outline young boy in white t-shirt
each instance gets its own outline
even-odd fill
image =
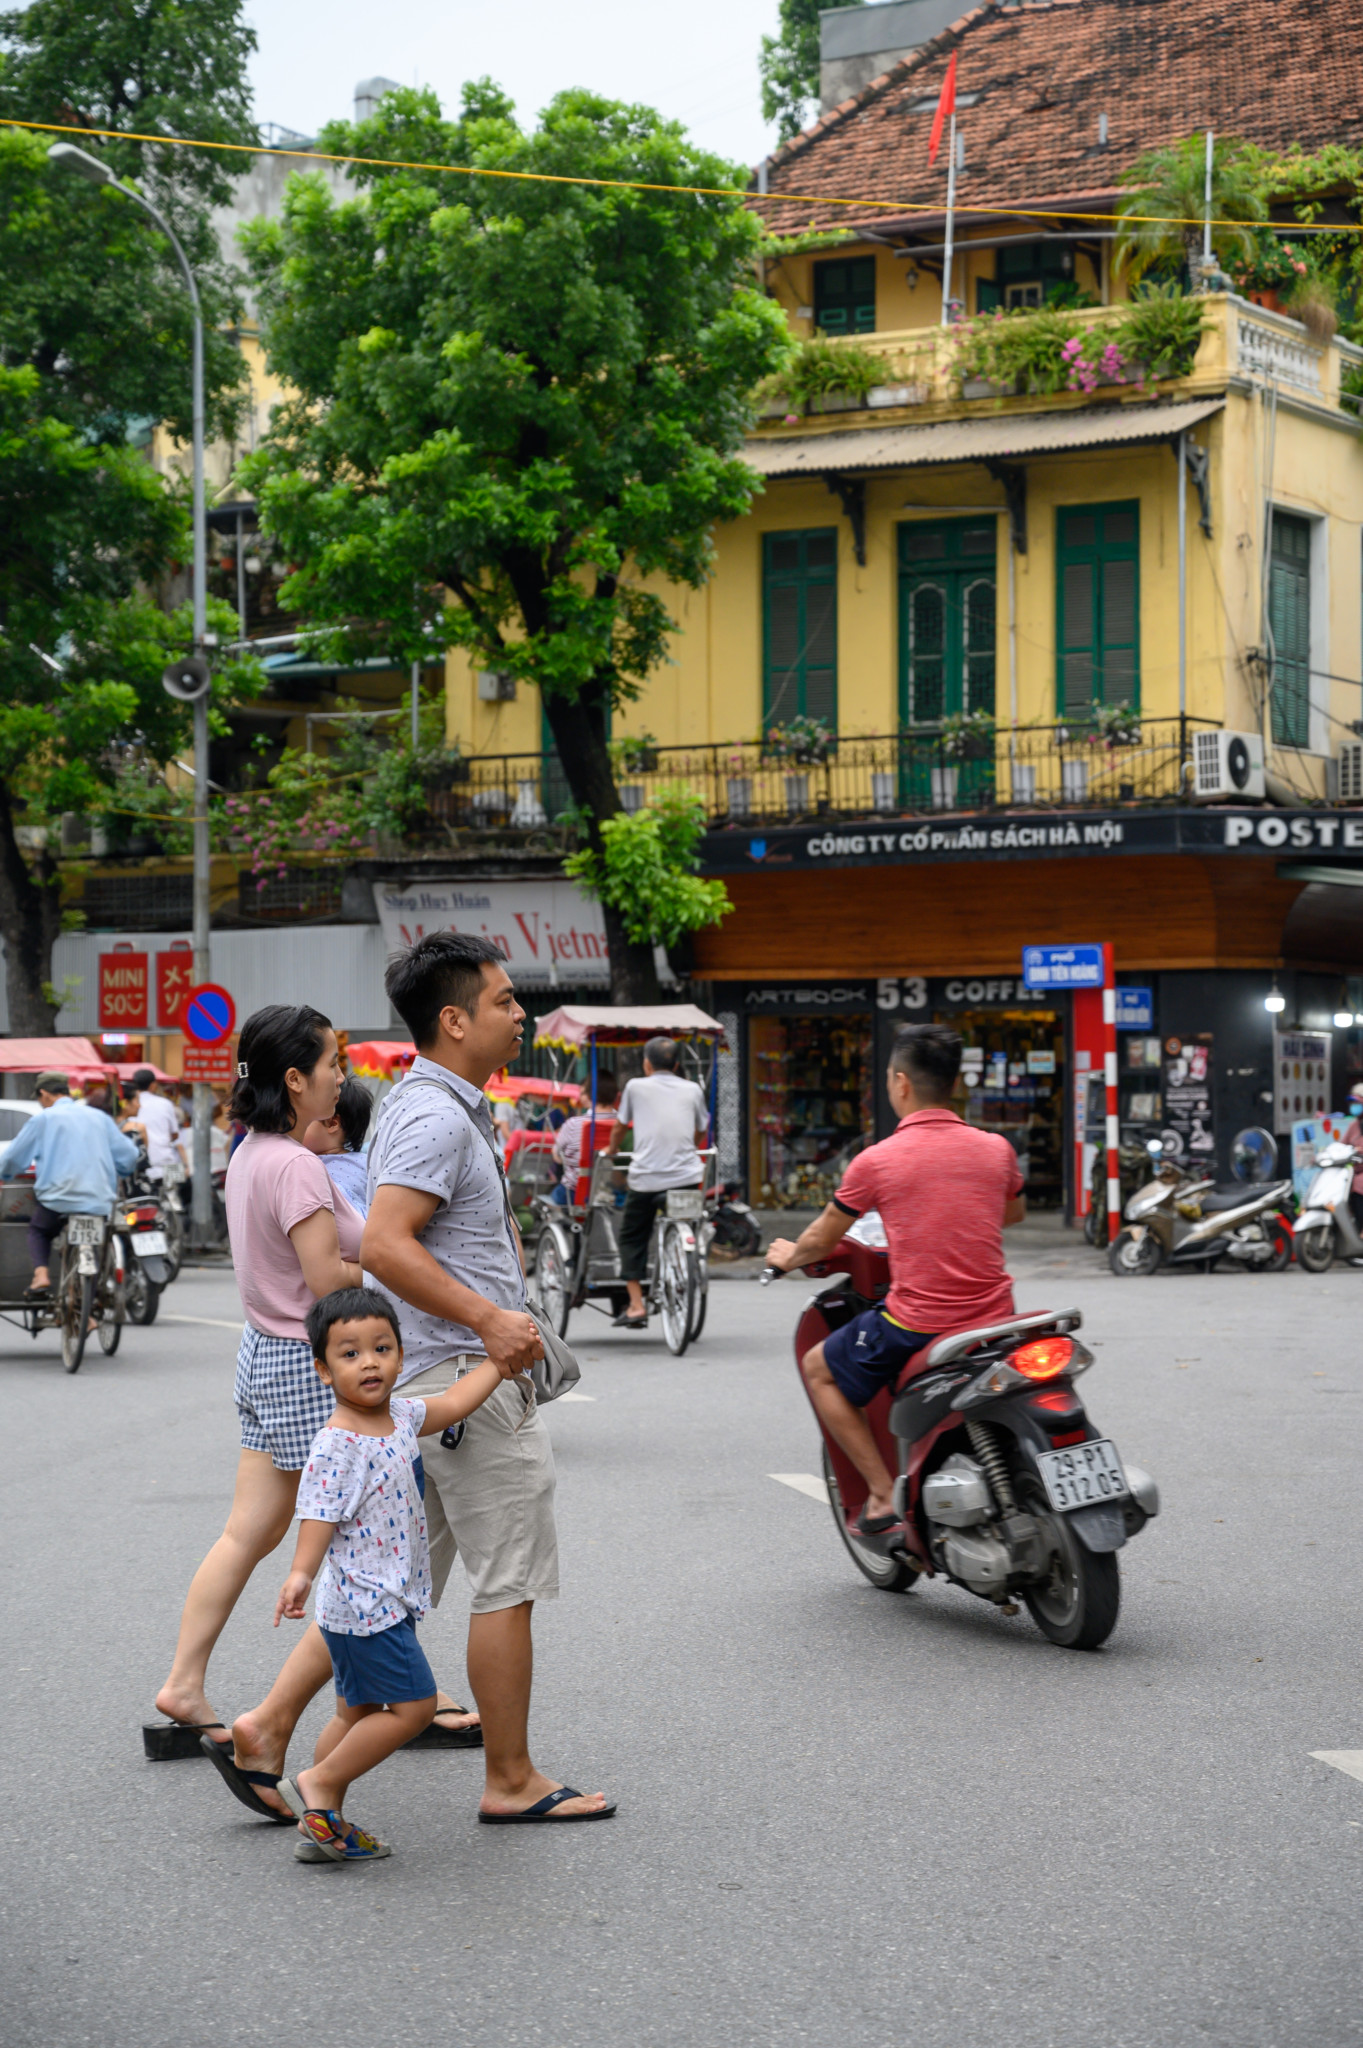
[[[388,1846],[342,1818],[350,1784],[428,1726],[436,1711],[437,1685],[416,1634],[416,1620],[429,1610],[431,1589],[418,1438],[460,1425],[500,1383],[498,1369],[484,1361],[436,1399],[392,1397],[402,1364],[400,1333],[392,1303],[371,1288],[337,1290],[317,1302],[305,1319],[317,1373],[336,1396],[336,1409],[313,1443],[298,1489],[299,1536],[292,1569],[278,1596],[274,1619],[302,1619],[313,1580],[318,1577],[315,1618],[333,1659],[337,1712],[318,1739],[313,1766],[279,1782],[279,1792],[300,1823],[299,1860],[364,1861],[389,1856]]]

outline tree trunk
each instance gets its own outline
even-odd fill
[[[54,864],[46,853],[38,857],[36,878],[16,840],[13,813],[7,790],[0,784],[0,935],[5,951],[10,1036],[47,1037],[55,1033],[57,1010],[45,993],[51,979],[51,948],[60,928],[60,894]]]
[[[603,854],[599,823],[622,810],[606,740],[607,691],[604,685],[596,693],[571,700],[546,691],[543,699],[544,709],[575,806],[585,814],[588,841],[599,860]],[[629,941],[620,912],[605,903],[602,907],[610,962],[612,1003],[635,1006],[658,1003],[662,998],[652,946]]]

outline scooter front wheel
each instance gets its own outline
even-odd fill
[[[1299,1234],[1296,1239],[1296,1252],[1298,1263],[1310,1273],[1319,1274],[1328,1270],[1334,1259],[1334,1225],[1325,1225],[1312,1228]]]
[[[890,1557],[870,1546],[861,1544],[849,1532],[838,1482],[828,1449],[825,1443],[822,1448],[822,1471],[836,1528],[853,1562],[861,1573],[880,1590],[897,1593],[908,1591],[919,1575],[918,1569],[897,1557]]]
[[[1118,1277],[1148,1276],[1157,1272],[1163,1262],[1164,1252],[1161,1240],[1148,1230],[1138,1239],[1129,1227],[1122,1229],[1109,1247],[1108,1256],[1111,1269]]]

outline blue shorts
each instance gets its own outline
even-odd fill
[[[376,1634],[365,1636],[320,1630],[331,1656],[338,1700],[349,1707],[365,1705],[383,1706],[429,1698],[437,1693],[437,1683],[417,1637],[415,1619],[409,1616],[406,1620]]]
[[[884,1387],[894,1387],[910,1357],[934,1341],[934,1336],[907,1330],[890,1320],[880,1308],[870,1309],[829,1334],[823,1344],[824,1358],[838,1388],[855,1407],[865,1408]]]

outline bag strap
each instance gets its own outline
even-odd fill
[[[435,1089],[444,1094],[462,1110],[472,1127],[488,1149],[498,1176],[503,1196],[505,1218],[513,1250],[517,1249],[519,1240],[510,1203],[506,1174],[494,1145],[480,1126],[472,1110],[455,1089],[431,1076],[409,1076],[404,1084],[404,1091],[422,1087]],[[520,1264],[520,1256],[517,1250],[517,1263]]]

